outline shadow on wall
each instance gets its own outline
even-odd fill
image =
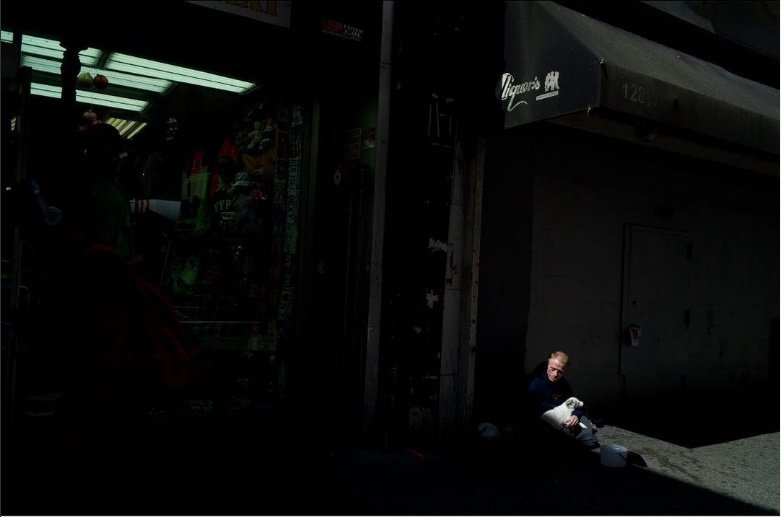
[[[759,383],[755,387],[694,395],[687,395],[676,398],[655,399],[639,404],[626,403],[617,407],[601,411],[600,416],[609,424],[686,447],[693,448],[780,431],[780,354],[779,319],[775,318],[770,321],[768,361],[768,377],[765,383]],[[712,415],[712,424],[704,426],[704,415]]]

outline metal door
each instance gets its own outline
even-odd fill
[[[688,335],[689,317],[688,296],[691,247],[691,237],[688,233],[656,228],[631,225],[626,229],[622,329],[624,337],[620,355],[621,372],[625,380],[625,401],[645,400],[672,395],[685,389],[688,354]],[[630,338],[628,329],[632,324],[640,327],[640,338],[634,344]]]

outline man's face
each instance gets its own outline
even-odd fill
[[[566,369],[566,365],[562,361],[558,359],[549,359],[547,369],[547,373],[548,379],[552,382],[556,382],[563,377]]]

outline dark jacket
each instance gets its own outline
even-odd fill
[[[555,383],[550,381],[545,370],[533,376],[528,385],[527,392],[529,399],[531,411],[537,416],[561,404],[568,398],[573,396],[572,388],[566,379],[561,378]],[[579,417],[579,418],[585,414],[585,407],[573,409],[573,414]]]

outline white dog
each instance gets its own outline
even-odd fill
[[[554,408],[545,412],[541,416],[541,418],[554,428],[559,429],[561,428],[572,414],[574,409],[582,407],[585,403],[574,397],[570,397],[565,402]],[[583,428],[587,428],[583,423],[579,422],[579,425]]]

